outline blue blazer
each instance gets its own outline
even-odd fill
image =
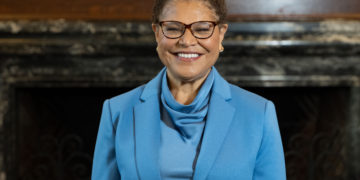
[[[274,106],[272,102],[238,87],[230,84],[219,75],[214,67],[215,78],[211,95],[201,148],[194,172],[194,180],[217,180],[221,179],[234,180],[286,180],[283,148],[279,130]],[[105,101],[103,108],[94,155],[92,175],[92,180],[110,180],[131,179],[156,180],[161,178],[158,162],[158,150],[160,143],[160,91],[162,75],[164,68],[155,78],[146,84],[128,92]]]

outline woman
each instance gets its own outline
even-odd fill
[[[152,28],[156,38],[158,55],[165,67],[155,78],[146,84],[131,91],[105,101],[99,129],[94,158],[92,180],[145,179],[219,179],[262,180],[282,180],[286,179],[282,144],[277,122],[274,106],[270,101],[228,83],[222,78],[213,66],[223,50],[222,42],[228,25],[223,22],[226,14],[224,0],[158,0],[155,2]]]

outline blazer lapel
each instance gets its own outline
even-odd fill
[[[154,96],[138,105],[134,108],[135,114],[135,146],[136,163],[140,179],[161,179],[159,167],[158,162],[158,150],[160,143],[160,123],[159,125],[160,116],[159,101],[156,97],[158,96]]]
[[[235,112],[235,108],[228,102],[231,98],[230,89],[229,84],[223,79],[221,77],[214,68],[216,76],[210,101],[208,113],[202,142],[200,151],[196,165],[194,175],[194,180],[205,180],[212,166],[216,159],[218,154],[221,149],[222,144],[227,134],[233,118]]]
[[[161,179],[159,166],[158,161],[158,157],[160,142],[160,102],[159,98],[161,81],[162,76],[165,70],[165,68],[152,80],[146,84],[140,98],[140,103],[134,107],[135,143],[135,154],[136,164],[140,180],[141,179]]]

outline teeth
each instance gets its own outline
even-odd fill
[[[179,58],[180,57],[187,58],[195,58],[199,56],[199,54],[192,54],[178,53]]]

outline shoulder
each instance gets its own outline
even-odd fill
[[[107,117],[112,123],[114,127],[117,127],[120,122],[122,122],[121,120],[133,111],[133,107],[140,102],[140,97],[142,93],[145,86],[146,85],[142,85],[138,87],[129,91],[105,100],[104,103],[102,112],[102,116]]]
[[[140,97],[145,85],[142,85],[138,87],[129,91],[113,97],[105,100],[103,107],[103,113],[109,113],[109,117],[115,122],[112,122],[116,124],[116,122],[124,112],[127,112],[132,111],[133,107],[140,102]]]
[[[273,104],[269,100],[259,95],[252,92],[246,90],[235,85],[231,84],[229,84],[231,92],[232,97],[231,101],[235,106],[242,105],[242,104],[249,109],[256,111],[261,111],[263,112],[266,108],[267,104]]]
[[[160,71],[156,77],[152,79],[148,82],[134,89],[119,95],[106,100],[105,103],[111,115],[112,119],[116,120],[117,119],[121,119],[120,115],[121,116],[127,115],[130,117],[129,113],[133,113],[133,108],[146,98],[154,95],[158,95],[160,90],[160,84],[162,76],[165,71],[165,67],[164,69]]]
[[[231,94],[232,92],[232,98],[229,102],[236,110],[236,116],[239,121],[243,121],[246,125],[253,133],[257,132],[261,133],[259,135],[260,138],[262,135],[262,129],[268,127],[275,127],[277,123],[276,111],[273,102],[261,96],[251,92],[239,87],[230,84]]]
[[[249,124],[250,123],[254,123],[257,126],[266,122],[268,120],[267,119],[276,117],[276,111],[273,102],[259,95],[234,85],[230,84],[230,86],[232,98],[229,102],[236,110],[241,117],[250,120]]]
[[[142,85],[138,87],[122,94],[115,96],[109,99],[108,98],[109,104],[109,105],[112,111],[123,109],[130,107],[132,107],[140,101],[140,97],[145,85]]]

